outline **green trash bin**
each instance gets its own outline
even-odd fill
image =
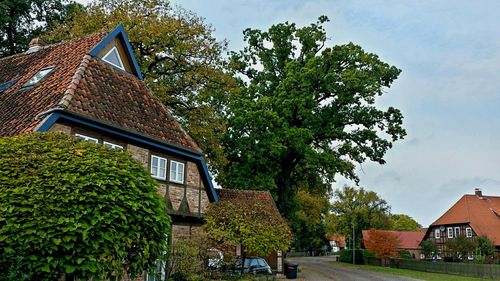
[[[300,264],[293,262],[287,262],[289,263],[285,263],[285,274],[287,279],[296,279],[297,277],[298,265]]]

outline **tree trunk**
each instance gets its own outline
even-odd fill
[[[292,171],[287,171],[281,175],[277,182],[278,196],[278,208],[282,215],[288,218],[291,212],[293,196],[292,195],[291,172]]]

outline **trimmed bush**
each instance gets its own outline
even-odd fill
[[[0,257],[7,257],[18,251],[22,251],[32,280],[55,280],[64,274],[70,279],[88,280],[92,277],[105,279],[116,275],[118,279],[126,273],[134,277],[154,264],[155,260],[167,249],[166,236],[169,230],[170,219],[167,214],[165,203],[157,193],[157,184],[143,167],[126,152],[91,143],[82,142],[73,137],[52,133],[34,133],[0,139]]]
[[[352,263],[353,253],[352,249],[344,249],[339,252],[339,261],[342,262],[348,263]],[[356,249],[355,252],[355,256],[356,264],[362,264],[363,262],[363,255],[362,250],[358,249]]]

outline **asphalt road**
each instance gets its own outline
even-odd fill
[[[405,277],[375,272],[365,271],[349,267],[341,266],[331,262],[335,259],[332,257],[298,257],[296,258],[289,258],[287,260],[299,263],[300,272],[298,276],[300,280],[317,281],[325,281],[329,280],[342,281],[415,281],[421,280]]]

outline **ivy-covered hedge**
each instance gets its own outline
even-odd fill
[[[8,257],[19,251],[24,253],[28,271],[34,280],[56,280],[64,273],[70,278],[86,280],[91,277],[106,278],[112,275],[122,275],[126,271],[132,275],[139,274],[167,250],[166,239],[170,223],[164,202],[157,192],[157,184],[137,161],[133,160],[129,153],[95,144],[82,142],[70,136],[52,133],[33,133],[14,137],[0,138],[0,255]]]

